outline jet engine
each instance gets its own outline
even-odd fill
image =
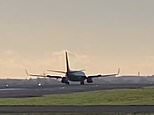
[[[63,83],[64,83],[68,82],[66,77],[63,77],[61,81]]]
[[[87,83],[93,83],[93,82],[92,78],[87,78]]]

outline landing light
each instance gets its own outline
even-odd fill
[[[40,83],[38,83],[39,88],[41,86],[43,85]]]
[[[10,85],[6,84],[6,88],[7,87]]]

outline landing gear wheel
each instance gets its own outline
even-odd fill
[[[64,84],[71,85],[69,84],[71,83],[67,82]]]
[[[81,80],[80,85],[84,85],[84,81],[82,81]]]

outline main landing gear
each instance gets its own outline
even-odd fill
[[[84,81],[82,81],[81,80],[80,85],[84,85]]]
[[[67,82],[64,83],[68,85],[69,85],[71,84],[67,81]]]

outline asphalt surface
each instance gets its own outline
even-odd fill
[[[143,106],[145,105],[137,106],[133,106],[129,105],[129,106],[122,105],[118,106],[120,105],[115,105],[107,106],[109,105],[97,106],[98,105],[94,106],[71,106],[73,105],[69,106],[62,106],[58,105],[60,106],[1,106],[0,109],[0,113],[50,113],[48,112],[53,113],[88,113],[88,115],[89,115],[93,113],[101,113],[105,112],[124,113],[154,113],[154,106]]]
[[[63,84],[55,84],[57,85],[38,86],[29,86],[27,87],[25,86],[21,88],[22,87],[3,88],[0,89],[0,98],[21,98],[34,97],[47,95],[54,94],[62,94],[78,92],[83,92],[100,90],[119,89],[132,89],[148,87],[153,87],[154,85],[146,84],[88,84],[84,85],[74,84],[68,85],[70,86]],[[152,113],[153,115],[154,111],[154,105],[148,106],[123,106],[98,106],[53,106],[41,106],[37,105],[39,106],[0,106],[0,113],[53,113],[61,113],[59,114],[67,113],[65,114],[70,113],[75,114],[73,113],[85,114],[85,113],[89,115],[93,113],[99,114],[104,112],[121,113]]]
[[[83,92],[92,91],[101,90],[118,89],[132,89],[141,88],[149,86],[154,86],[154,85],[144,84],[87,84],[83,85],[75,84],[68,85],[62,84],[55,84],[57,85],[38,86],[33,87],[35,86],[21,87],[23,88],[19,87],[5,88],[1,88],[0,91],[0,98],[16,98],[31,97],[35,97],[47,95],[54,94],[62,94],[78,92]]]

